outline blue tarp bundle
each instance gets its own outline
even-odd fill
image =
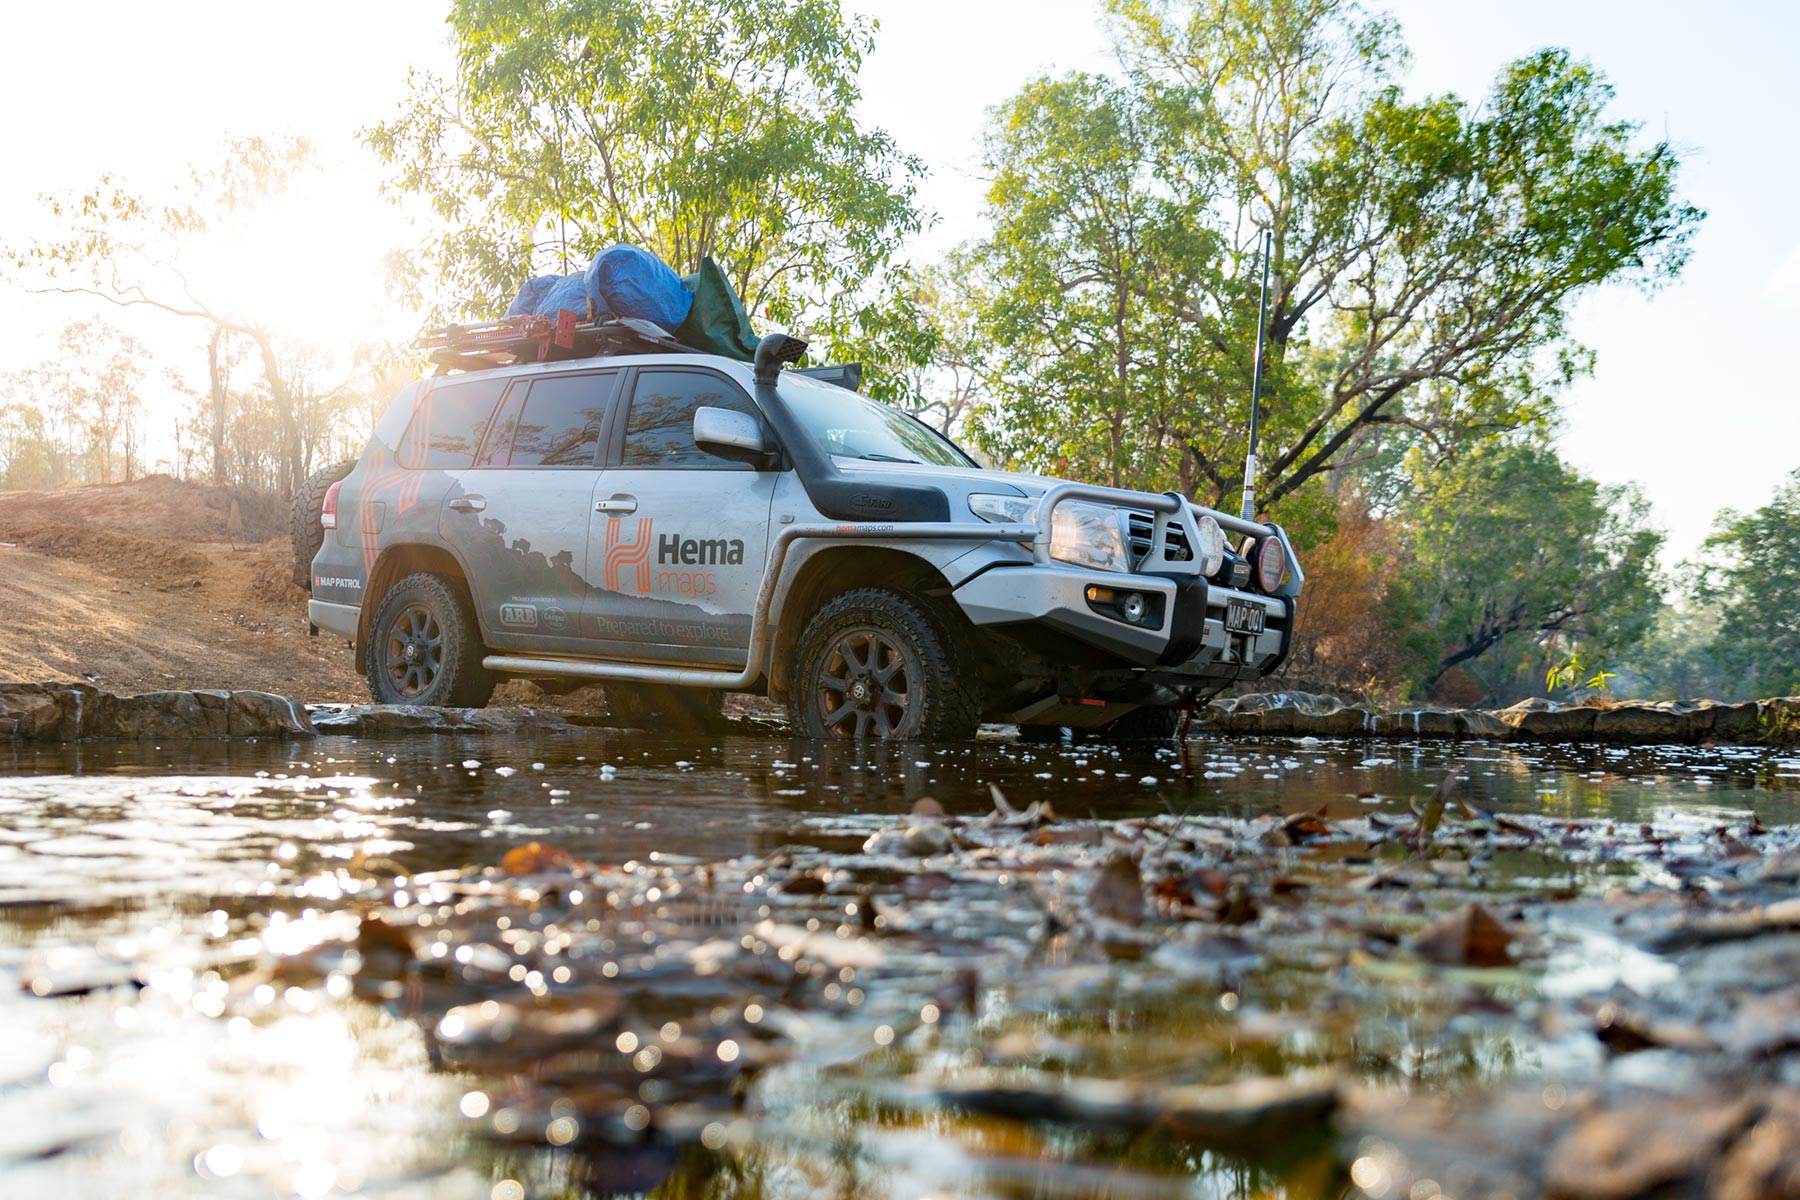
[[[586,273],[594,289],[610,310],[618,316],[647,320],[672,333],[686,318],[693,302],[693,293],[676,273],[658,257],[634,246],[620,243],[605,250],[594,259]]]
[[[563,278],[556,275],[545,275],[532,278],[523,286],[505,313],[507,318],[523,315],[536,314],[538,303],[552,287]]]
[[[583,273],[565,276],[538,276],[525,283],[507,311],[507,317],[528,313],[554,318],[563,308],[576,312],[581,320],[604,320],[616,317],[648,320],[671,332],[681,326],[693,304],[693,291],[659,257],[622,242],[602,251]]]

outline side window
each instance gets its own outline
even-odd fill
[[[397,459],[402,467],[448,470],[459,470],[471,466],[492,412],[507,384],[506,378],[488,378],[433,385],[416,412],[398,448]]]
[[[530,384],[522,379],[512,387],[492,420],[484,442],[475,462],[476,467],[507,466],[513,440],[518,427],[520,415]]]
[[[732,381],[707,372],[644,370],[638,375],[626,426],[621,461],[624,467],[662,467],[752,470],[752,464],[718,457],[698,447],[691,438],[695,410],[703,406],[739,411],[761,419],[752,401]]]
[[[617,377],[617,372],[591,373],[533,380],[511,441],[510,467],[595,467],[600,433]]]

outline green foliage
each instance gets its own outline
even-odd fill
[[[1221,247],[1201,223],[1205,196],[1173,197],[1155,189],[1149,166],[1159,142],[1155,116],[1142,95],[1102,77],[1076,75],[1035,81],[997,111],[985,154],[994,179],[988,196],[993,236],[971,255],[979,284],[980,331],[991,352],[990,399],[970,427],[973,440],[996,456],[1026,469],[1080,475],[1117,486],[1132,483],[1161,488],[1182,483],[1179,460],[1173,454],[1186,395],[1211,386],[1202,333],[1178,318],[1177,306],[1196,286],[1195,274],[1217,259]]]
[[[1557,388],[1588,367],[1590,355],[1567,335],[1566,315],[1577,296],[1605,281],[1652,287],[1679,272],[1700,213],[1676,195],[1677,160],[1666,146],[1637,148],[1637,126],[1608,116],[1612,90],[1594,68],[1553,49],[1510,63],[1478,105],[1450,95],[1408,101],[1395,80],[1405,52],[1393,23],[1336,0],[1109,0],[1124,81],[1080,75],[1034,81],[996,112],[986,148],[992,235],[970,253],[969,293],[979,310],[992,399],[971,425],[973,439],[1009,462],[1184,492],[1229,506],[1242,482],[1262,230],[1274,231],[1261,496],[1280,512],[1309,481],[1417,446],[1439,457],[1497,432],[1546,427]]]
[[[1702,576],[1706,593],[1720,597],[1721,611],[1713,651],[1730,687],[1762,696],[1800,694],[1800,557],[1800,470],[1795,470],[1766,506],[1744,515],[1725,510],[1706,546],[1718,560]]]
[[[594,252],[620,239],[645,247],[685,274],[709,254],[725,268],[753,314],[791,324],[807,313],[831,327],[845,320],[855,293],[921,223],[912,199],[919,162],[899,152],[886,132],[863,127],[855,117],[861,59],[872,45],[872,22],[844,17],[836,0],[456,0],[448,20],[459,63],[454,78],[417,77],[399,113],[367,132],[369,143],[393,169],[391,191],[427,201],[437,221],[418,252],[395,260],[402,284],[441,315],[491,317],[502,310],[528,274],[578,270]]]
[[[1611,693],[1613,679],[1617,678],[1617,672],[1606,670],[1606,656],[1577,648],[1569,651],[1566,657],[1551,666],[1545,676],[1545,688],[1550,693],[1563,689],[1571,696],[1605,696]]]
[[[1632,489],[1598,485],[1562,463],[1551,449],[1528,443],[1491,439],[1442,464],[1431,464],[1420,455],[1414,490],[1399,513],[1412,553],[1410,572],[1428,606],[1424,625],[1438,635],[1438,660],[1423,682],[1428,690],[1452,667],[1484,668],[1491,693],[1511,692],[1541,676],[1543,658],[1574,669],[1569,680],[1598,691],[1607,680],[1594,678],[1606,656],[1631,650],[1648,632],[1661,604],[1654,567],[1662,536],[1647,526],[1648,504]]]

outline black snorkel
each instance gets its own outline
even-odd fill
[[[949,501],[940,489],[926,485],[860,481],[846,477],[782,401],[776,387],[783,365],[798,361],[808,343],[784,334],[770,334],[760,340],[753,361],[756,403],[780,440],[808,497],[821,514],[830,519],[851,522],[947,522],[950,518]]]

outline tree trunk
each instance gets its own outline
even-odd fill
[[[212,480],[215,485],[227,484],[227,466],[225,448],[225,418],[226,390],[220,362],[220,349],[225,330],[223,324],[215,322],[208,349],[212,410],[212,441],[213,455]]]
[[[301,457],[298,419],[292,390],[282,373],[272,340],[266,333],[260,330],[252,330],[251,335],[256,342],[262,358],[265,380],[269,387],[279,420],[278,476],[277,487],[280,495],[290,496],[297,490],[301,476]]]

